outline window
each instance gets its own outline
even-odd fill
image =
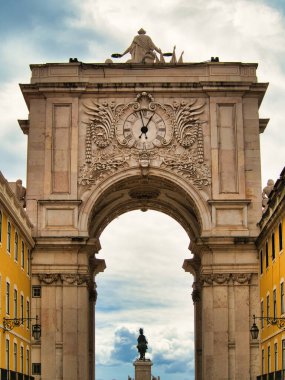
[[[32,363],[32,375],[41,375],[41,363]]]
[[[8,282],[6,282],[6,314],[10,314],[10,283]]]
[[[282,221],[279,225],[278,229],[279,241],[279,251],[282,251],[283,247],[283,243],[282,230]]]
[[[3,218],[2,211],[0,211],[0,244],[2,241],[2,224]]]
[[[30,303],[27,299],[26,305],[26,309],[27,317],[28,318],[30,318]],[[30,329],[30,320],[28,319],[27,320],[27,328]]]
[[[8,222],[7,227],[7,251],[10,252],[11,250],[11,224],[12,223]]]
[[[278,369],[278,347],[277,343],[274,343],[274,371],[277,371]]]
[[[282,342],[282,370],[285,370],[285,339],[283,339]]]
[[[21,266],[24,270],[25,264],[25,250],[24,243],[22,240],[21,247]]]
[[[269,261],[268,248],[268,242],[266,242],[266,267],[267,269],[269,265]]]
[[[10,368],[10,342],[7,338],[6,340],[5,354],[6,358],[6,368],[9,372]]]
[[[14,371],[17,372],[17,343],[14,343]]]
[[[280,287],[280,300],[281,310],[281,314],[284,314],[285,312],[284,297],[284,282],[281,282]]]
[[[277,304],[276,293],[276,289],[274,289],[273,292],[273,318],[276,319],[277,315]]]
[[[29,249],[28,248],[27,257],[27,274],[30,275],[30,271],[31,259],[31,253]]]
[[[17,318],[18,316],[18,293],[17,289],[14,289],[14,318]]]
[[[14,254],[14,258],[17,263],[18,261],[18,248],[19,250],[18,243],[18,234],[16,231],[15,236],[15,244],[14,251],[15,249]]]
[[[267,363],[268,371],[266,372],[270,373],[271,371],[271,364],[270,366],[271,362],[271,357],[270,346],[268,346],[268,352]]]
[[[32,297],[35,298],[40,298],[41,296],[41,286],[32,286]]]
[[[262,299],[261,304],[261,328],[265,327],[264,326],[264,319],[263,321],[264,313],[264,304]]]
[[[266,317],[269,318],[270,316],[270,299],[269,295],[267,295],[266,300]]]
[[[272,255],[272,260],[275,260],[275,235],[276,234],[272,233],[271,241]]]
[[[263,274],[263,252],[261,249],[260,254],[260,274]]]
[[[264,349],[262,349],[262,374],[266,373],[265,372],[265,360],[264,353]]]
[[[20,373],[23,373],[24,369],[24,349],[22,345],[20,348]]]
[[[27,348],[26,355],[26,374],[29,375],[30,373],[30,353],[28,349]]]
[[[23,325],[24,311],[24,297],[21,293],[20,302],[20,318],[22,319],[22,323]]]

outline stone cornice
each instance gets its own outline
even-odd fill
[[[0,171],[0,204],[3,208],[7,214],[14,222],[17,227],[21,232],[25,238],[28,244],[32,247],[34,246],[34,242],[31,235],[32,224],[29,219],[25,211],[12,190],[7,181]]]
[[[35,237],[36,245],[36,250],[46,250],[55,251],[64,249],[65,250],[71,250],[69,251],[78,250],[87,251],[91,255],[98,253],[101,248],[99,239],[93,238],[89,238],[86,236],[78,236],[70,237],[68,236],[64,237],[52,236],[47,237]]]
[[[266,210],[263,214],[261,219],[258,224],[261,228],[261,232],[259,236],[256,241],[257,246],[261,247],[264,241],[272,231],[277,223],[279,223],[280,219],[285,212],[285,166],[280,174],[280,178],[276,182],[272,191],[270,194]]]

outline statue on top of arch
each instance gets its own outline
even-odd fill
[[[149,36],[147,35],[145,30],[142,28],[137,32],[138,34],[134,37],[130,46],[121,54],[118,53],[112,54],[112,58],[120,58],[129,53],[131,54],[131,58],[125,63],[165,63],[164,56],[172,56],[170,63],[177,63],[175,52],[176,47],[175,46],[172,53],[167,53],[163,54],[161,49],[157,47]],[[183,63],[183,52],[178,62],[179,63]],[[107,60],[106,63],[111,63],[111,60]],[[159,59],[158,57],[155,52],[159,53]]]
[[[151,63],[155,61],[156,57],[155,51],[161,55],[162,55],[161,49],[156,46],[148,35],[146,35],[146,31],[142,28],[138,31],[138,35],[135,36],[131,44],[122,54],[123,57],[126,53],[131,53],[131,59],[126,62],[139,63]]]

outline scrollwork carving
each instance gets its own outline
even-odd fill
[[[83,108],[83,123],[87,125],[85,141],[85,161],[80,168],[78,182],[83,186],[90,186],[98,183],[106,177],[116,171],[123,170],[128,167],[140,167],[142,176],[146,176],[152,166],[159,167],[172,171],[183,177],[199,188],[208,187],[211,182],[210,169],[204,160],[204,147],[203,126],[206,122],[204,114],[206,106],[205,100],[199,99],[169,103],[156,102],[152,95],[146,92],[142,92],[131,101],[125,104],[105,101],[101,103],[93,100],[87,102]],[[143,128],[138,124],[142,122]],[[139,125],[139,135],[137,130]]]
[[[105,150],[99,150],[91,157],[89,163],[86,159],[86,162],[81,168],[78,181],[80,185],[93,185],[97,183],[107,175],[105,174],[110,174],[120,168],[128,166],[127,161],[127,153],[113,145]]]
[[[203,135],[201,125],[206,122],[200,120],[200,115],[204,113],[205,102],[199,103],[197,99],[193,99],[190,103],[186,103],[183,101],[179,104],[178,102],[174,102],[173,106],[175,115],[175,134],[178,141],[182,146],[186,148],[191,148],[198,141],[198,160],[200,163],[203,162],[203,156],[204,152],[203,145]]]
[[[86,114],[90,116],[90,121],[89,119],[86,135],[86,159],[91,161],[91,148],[92,140],[98,147],[103,148],[109,145],[114,136],[115,124],[115,117],[114,112],[115,104],[111,103],[110,108],[107,102],[100,104],[92,101],[92,105],[85,104]]]

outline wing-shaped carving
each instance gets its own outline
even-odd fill
[[[191,103],[183,104],[177,109],[176,114],[176,120],[175,131],[176,137],[180,144],[186,148],[191,147],[199,138],[200,133],[201,135],[200,124],[202,123],[200,120],[200,115],[204,112],[203,108],[204,108],[205,103],[200,104],[196,104],[198,99],[194,99]]]
[[[88,125],[86,137],[86,146],[93,141],[98,147],[103,148],[109,145],[111,141],[114,136],[114,115],[112,110],[107,103],[101,104],[93,102],[92,101],[92,105],[85,105],[86,110],[85,113],[90,117],[90,121],[87,123]]]

